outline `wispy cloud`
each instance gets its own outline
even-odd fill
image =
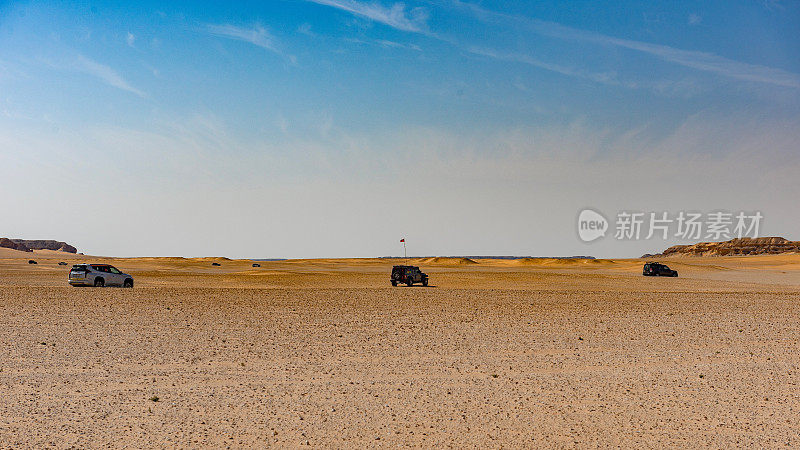
[[[537,34],[558,39],[592,43],[600,45],[629,49],[651,55],[666,61],[694,69],[713,73],[730,78],[746,81],[765,83],[785,87],[800,88],[800,75],[775,68],[736,61],[710,53],[690,50],[684,50],[668,46],[612,37],[595,32],[578,29],[547,21],[495,12],[474,4],[453,0],[452,4],[468,11],[481,20],[502,23],[512,22],[520,24]]]
[[[629,83],[624,83],[618,80],[614,73],[597,73],[587,72],[572,68],[542,61],[526,54],[514,53],[503,53],[491,49],[475,47],[468,47],[467,51],[474,54],[500,60],[518,62],[567,76],[585,79],[604,84],[619,86],[637,87],[639,86]]]
[[[528,54],[513,52],[502,52],[492,49],[477,47],[467,47],[466,51],[475,55],[487,57],[498,60],[520,63],[574,78],[586,80],[605,85],[625,87],[631,89],[650,89],[662,95],[673,97],[678,96],[692,96],[698,92],[698,87],[694,81],[686,79],[672,80],[634,80],[621,78],[616,72],[594,72],[544,61],[538,59]],[[515,82],[514,86],[523,91],[527,91],[527,88]]]
[[[387,40],[377,40],[376,42],[380,45],[387,48],[397,48],[418,51],[423,51],[420,47],[414,44],[405,44]]]
[[[268,30],[261,26],[257,25],[251,28],[239,27],[232,25],[219,25],[209,24],[204,28],[208,33],[217,36],[235,40],[243,41],[281,55],[282,53],[277,46],[274,37],[270,34]]]
[[[738,80],[769,84],[783,87],[800,88],[800,75],[777,68],[737,61],[707,52],[680,49],[669,46],[618,38],[536,19],[491,11],[478,5],[457,0],[452,0],[450,4],[467,11],[480,20],[498,23],[513,22],[522,25],[532,32],[544,36],[565,40],[593,43],[599,45],[623,48],[647,54],[678,65]],[[332,7],[385,24],[400,30],[425,34],[458,46],[457,42],[440,37],[426,30],[427,12],[420,8],[412,8],[407,15],[404,3],[395,3],[390,8],[377,3],[366,4],[352,0],[306,0],[311,2]],[[606,74],[596,74],[570,69],[556,64],[545,62],[529,56],[485,49],[467,48],[469,52],[507,60],[514,60],[570,76],[574,76],[609,84],[628,85],[632,87],[639,87],[640,83],[621,83]],[[692,16],[690,22],[697,24],[702,18]]]
[[[781,10],[781,11],[786,9],[784,4],[782,0],[762,0],[761,2],[766,9],[772,11]]]
[[[136,39],[134,34],[130,32],[128,32],[126,37],[126,41],[127,43],[130,47],[134,47],[135,42],[135,38]]]
[[[308,36],[312,36],[312,37],[316,34],[312,31],[312,27],[310,23],[303,23],[297,28],[297,32]]]
[[[97,78],[109,85],[135,94],[140,97],[147,97],[144,92],[131,86],[122,76],[110,67],[79,54],[75,61],[75,69],[81,72],[88,74]]]
[[[603,44],[608,44],[643,52],[683,66],[709,72],[739,80],[764,83],[793,88],[800,88],[800,75],[775,68],[736,61],[713,54],[704,52],[683,50],[667,46],[614,38],[598,35],[596,42]]]
[[[368,4],[352,0],[306,0],[311,2],[336,8],[367,19],[378,22],[403,31],[418,32],[424,32],[426,28],[426,22],[428,17],[427,10],[421,7],[413,8],[408,11],[403,3],[394,3],[390,8],[377,3]]]
[[[420,47],[414,44],[405,44],[393,41],[385,40],[381,39],[375,40],[368,40],[352,38],[345,38],[344,41],[360,44],[371,45],[375,45],[380,46],[384,48],[395,48],[400,49],[411,50],[421,52],[422,50]]]

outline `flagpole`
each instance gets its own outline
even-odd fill
[[[404,257],[406,260],[406,262],[408,262],[406,248],[406,246],[405,239],[403,243],[404,247]]]

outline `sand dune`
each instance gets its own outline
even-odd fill
[[[570,266],[601,265],[608,265],[616,263],[612,260],[580,258],[520,258],[522,259],[511,260],[512,263],[518,265],[534,265],[545,266],[549,265]]]
[[[67,261],[67,260],[76,261],[83,260],[85,256],[72,253],[53,250],[34,250],[30,252],[21,251],[7,248],[0,248],[0,259],[23,259],[27,260],[31,259],[38,260],[51,260],[55,259]]]
[[[29,259],[35,254],[31,253],[22,251],[8,248],[4,248],[0,247],[0,258],[9,258],[18,259],[26,257]]]
[[[471,259],[467,258],[435,257],[430,257],[428,258],[423,258],[412,260],[416,264],[443,265],[467,265],[478,264],[477,262]]]

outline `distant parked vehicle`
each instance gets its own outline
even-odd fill
[[[37,261],[33,260],[29,260],[28,263],[29,264],[38,264]]]
[[[68,280],[70,285],[75,286],[93,286],[97,287],[110,286],[119,286],[127,288],[133,288],[133,277],[120,271],[116,268],[107,264],[75,264],[69,272]]]
[[[61,266],[65,266],[68,264],[65,262],[59,262],[58,265]]]
[[[643,268],[643,276],[658,276],[677,277],[679,272],[671,269],[666,265],[654,262],[646,263]]]
[[[210,265],[215,266],[220,266],[220,264],[215,262],[214,262]]]
[[[408,286],[411,286],[415,283],[420,283],[424,286],[428,286],[428,275],[423,272],[416,266],[397,265],[393,267],[390,281],[391,281],[392,286],[397,286],[398,283],[404,283]]]
[[[257,263],[253,263],[252,266],[253,267],[261,267],[261,265]]]

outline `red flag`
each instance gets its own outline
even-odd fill
[[[399,241],[401,242],[405,242],[405,239],[404,238]]]

